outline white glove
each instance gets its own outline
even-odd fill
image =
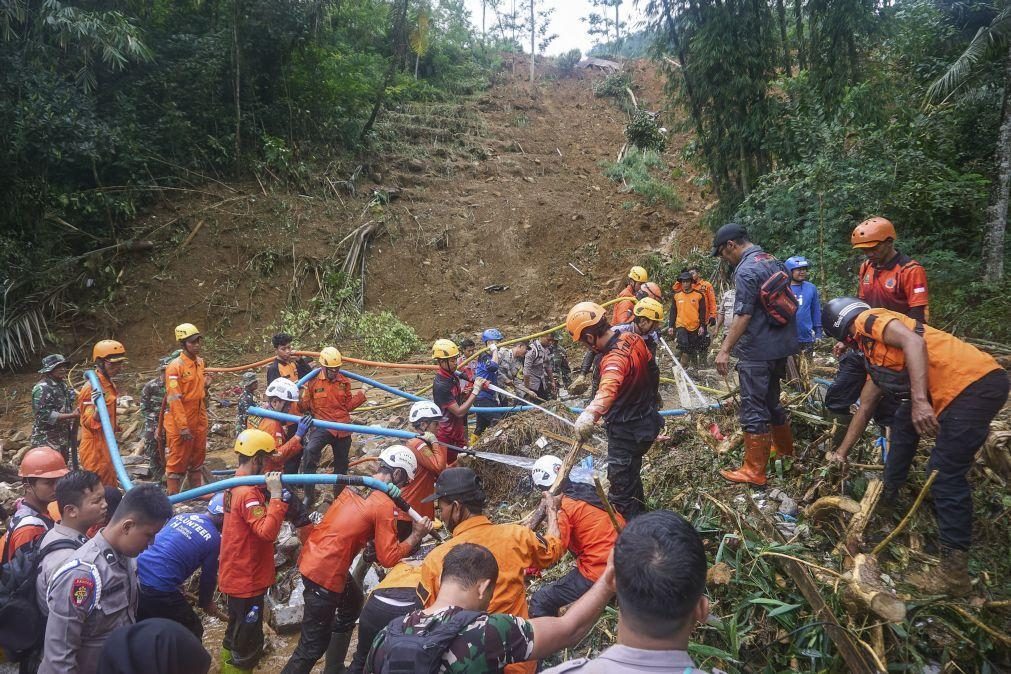
[[[584,410],[578,417],[575,423],[575,429],[578,439],[582,442],[588,441],[593,434],[596,421],[592,413],[588,411]]]
[[[490,351],[492,354],[496,353],[498,349],[498,345],[497,342],[493,341],[489,343],[488,347]]]

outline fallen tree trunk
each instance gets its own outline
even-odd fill
[[[885,586],[881,580],[881,571],[875,558],[861,553],[853,557],[853,566],[848,575],[847,584],[843,594],[844,602],[856,609],[872,613],[889,622],[897,623],[905,620],[906,610],[905,603],[898,599],[892,591]]]

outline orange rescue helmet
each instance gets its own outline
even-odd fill
[[[882,217],[874,216],[860,223],[853,231],[851,235],[851,246],[859,249],[871,248],[888,239],[897,240],[897,234],[892,222]]]
[[[93,350],[92,357],[94,361],[103,360],[110,362],[119,362],[127,360],[125,347],[120,342],[113,340],[101,340],[94,345]]]
[[[22,459],[18,471],[19,478],[60,478],[67,474],[69,470],[65,461],[59,452],[47,446],[40,446],[29,450]]]
[[[598,324],[602,321],[606,319],[605,311],[602,306],[593,302],[580,302],[571,308],[567,315],[566,322],[566,328],[573,340],[579,342],[585,330]]]
[[[640,291],[640,293],[645,293],[644,297],[649,297],[657,301],[662,301],[662,291],[659,285],[653,282],[647,282],[642,284]]]

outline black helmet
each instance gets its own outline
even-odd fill
[[[840,297],[831,300],[824,304],[822,310],[822,326],[824,331],[839,341],[843,341],[850,325],[860,313],[871,308],[866,302],[852,297]]]

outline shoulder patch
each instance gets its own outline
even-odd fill
[[[258,504],[250,509],[250,513],[252,517],[258,519],[264,517],[266,513],[265,507],[261,504]]]
[[[93,580],[89,578],[78,577],[73,580],[70,591],[70,600],[72,605],[79,609],[86,610],[90,610],[94,607],[95,597],[95,584]]]

